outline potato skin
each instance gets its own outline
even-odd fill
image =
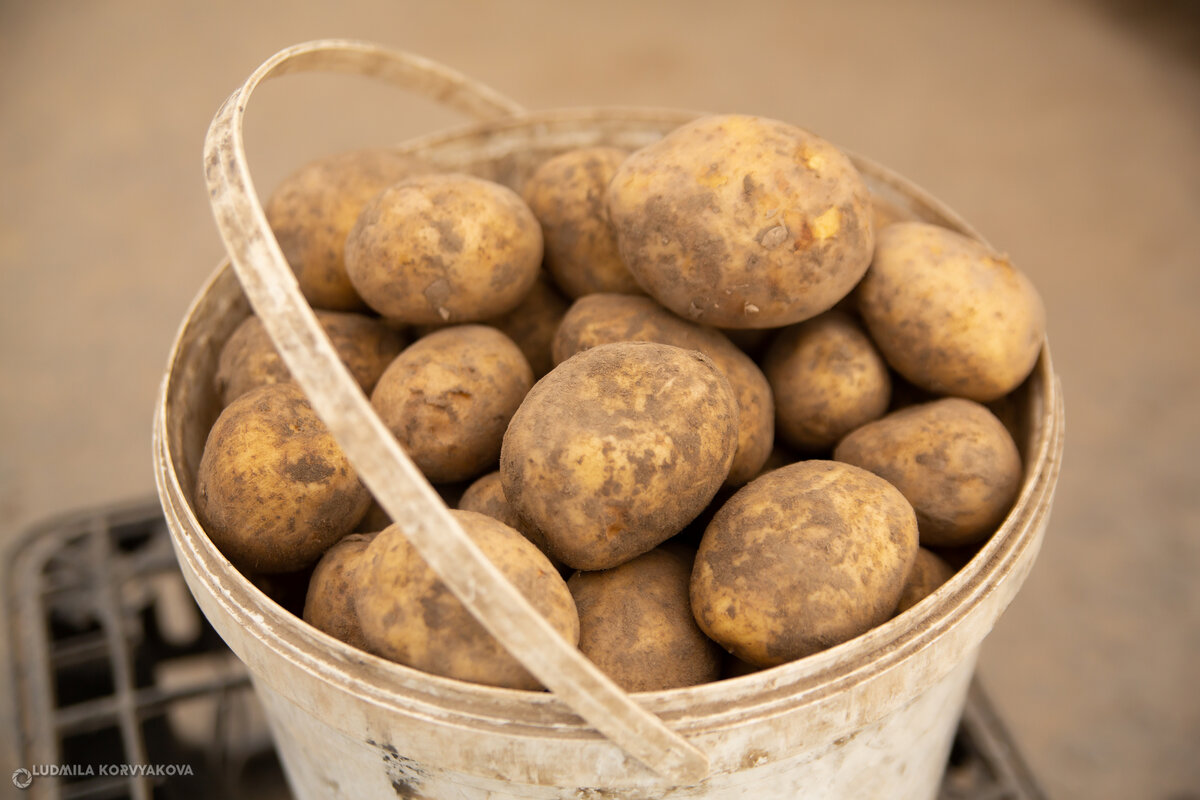
[[[921,546],[906,581],[895,614],[903,613],[929,595],[954,576],[955,570],[944,558]]]
[[[891,382],[887,365],[860,324],[850,315],[835,309],[781,331],[769,347],[764,360],[763,369],[775,399],[776,429],[784,442],[804,453],[825,453],[846,434],[865,423],[878,418],[887,411],[891,393]]]
[[[656,691],[715,681],[720,675],[723,652],[698,628],[690,609],[689,588],[692,563],[690,550],[661,546],[607,571],[577,572],[566,581],[578,609],[580,621],[580,650],[621,687],[629,692]]]
[[[679,316],[708,325],[730,328],[769,328],[798,323],[830,308],[851,291],[868,267],[874,243],[871,196],[850,160],[828,142],[796,126],[765,118],[739,115],[701,117],[627,157],[618,169],[608,190],[609,211],[622,258],[645,291]]]
[[[532,542],[554,563],[557,569],[560,565],[549,552],[549,547],[543,534],[535,527],[522,520],[505,496],[499,470],[485,474],[469,485],[464,492],[457,505],[459,509],[481,513],[498,520],[515,529]]]
[[[517,194],[503,185],[466,175],[456,173],[423,175],[387,187],[365,206],[346,241],[345,260],[349,279],[368,305],[386,318],[405,324],[434,324],[476,322],[511,311],[529,292],[539,272],[544,246],[537,219]]]
[[[227,558],[242,570],[259,573],[292,572],[314,564],[329,547],[354,529],[370,504],[370,495],[328,430],[314,412],[302,391],[291,382],[265,385],[240,396],[221,413],[208,436],[197,474],[196,510],[207,534]]]
[[[350,534],[333,545],[318,561],[310,578],[302,614],[304,621],[345,643],[363,650],[368,649],[354,605],[357,582],[355,575],[361,557],[375,534]]]
[[[571,568],[592,570],[613,567],[647,551],[679,531],[705,507],[727,476],[736,446],[738,412],[732,388],[710,359],[697,352],[648,342],[622,342],[595,347],[566,360],[535,385],[523,401],[504,436],[499,466],[505,495],[521,517],[542,531],[554,556]]]
[[[265,203],[266,216],[287,260],[295,272],[303,295],[314,308],[348,311],[363,309],[365,305],[348,278],[344,260],[345,241],[363,207],[379,192],[391,184],[430,169],[412,156],[382,148],[350,151],[315,160],[285,178]]]
[[[1022,272],[981,243],[945,228],[922,222],[898,222],[879,231],[874,260],[856,293],[862,318],[888,363],[913,384],[940,395],[951,395],[986,402],[1000,398],[1017,387],[1032,371],[1041,350],[1045,332],[1045,310],[1037,290]]]
[[[359,313],[316,310],[315,314],[338,354],[365,393],[369,394],[382,373],[407,343],[404,334],[374,318]],[[250,389],[264,384],[291,380],[291,375],[258,316],[250,315],[236,328],[221,350],[216,375],[216,386],[225,406]]]
[[[739,404],[738,445],[726,483],[730,487],[743,485],[757,474],[770,453],[774,439],[774,405],[770,386],[759,367],[720,331],[683,320],[646,296],[601,293],[579,298],[570,307],[558,327],[552,347],[555,362],[560,363],[572,355],[598,345],[621,341],[650,341],[698,351],[709,357],[730,382]]]
[[[412,344],[397,357],[380,378],[371,397],[372,406],[428,479],[436,484],[468,480],[495,468],[506,426],[533,383],[532,370],[518,347],[498,330],[484,325],[462,325],[435,331]]]
[[[528,293],[514,309],[506,314],[488,319],[486,323],[507,335],[523,352],[533,371],[535,379],[542,377],[553,368],[552,345],[555,333],[570,304],[557,290],[550,279],[542,271]]]
[[[895,609],[918,548],[916,517],[904,497],[884,480],[862,469],[838,462],[808,460],[769,472],[742,488],[717,512],[701,540],[691,581],[691,606],[701,629],[740,659],[759,666],[772,666],[806,656],[852,638],[887,620]]]
[[[922,545],[954,547],[978,542],[990,535],[1006,515],[1016,497],[1023,475],[1020,455],[1007,429],[987,408],[978,403],[960,398],[945,398],[900,409],[847,435],[834,450],[834,459],[867,469],[887,480],[903,493],[916,511]]]
[[[555,283],[568,297],[575,298],[597,292],[642,293],[640,287],[621,259],[606,207],[607,188],[617,168],[629,154],[626,150],[609,147],[588,147],[564,152],[545,161],[538,167],[522,189],[523,197],[541,224],[545,246],[545,264]]]
[[[478,683],[518,689],[539,689],[540,684],[466,609],[410,545],[399,526],[393,525],[381,532],[365,551],[359,568],[355,607],[371,652],[432,674]],[[573,644],[578,644],[579,622],[574,602],[564,580],[540,551],[517,531],[481,513],[455,510],[450,512],[477,546],[564,638]]]

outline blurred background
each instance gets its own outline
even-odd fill
[[[1052,798],[1200,798],[1200,471],[1199,252],[1194,226],[1200,211],[1200,6],[1189,1],[1021,0],[1005,3],[633,2],[339,2],[0,1],[0,535],[7,542],[31,524],[63,511],[153,495],[150,438],[156,395],[173,335],[195,293],[223,255],[201,177],[201,144],[212,113],[251,70],[282,46],[313,38],[354,37],[408,49],[476,77],[532,108],[602,105],[666,106],[759,114],[795,122],[903,174],[956,209],[1030,275],[1047,301],[1050,337],[1068,408],[1066,457],[1046,544],[1027,584],[984,646],[979,674],[1041,783]],[[310,157],[367,144],[385,144],[462,121],[448,112],[361,79],[303,76],[264,85],[248,118],[247,142],[260,193]]]

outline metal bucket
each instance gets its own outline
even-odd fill
[[[505,583],[475,551],[453,549],[464,536],[394,444],[373,441],[379,429],[358,418],[361,400],[303,302],[268,230],[243,162],[239,125],[250,91],[264,78],[308,68],[368,73],[436,96],[490,120],[398,146],[444,169],[471,172],[518,188],[539,162],[565,149],[596,144],[638,148],[696,115],[689,112],[640,109],[584,109],[529,113],[474,83],[420,59],[358,43],[316,42],[287,49],[268,61],[218,113],[206,155],[216,215],[234,261],[218,268],[189,310],[172,350],[155,423],[155,473],[181,571],[205,615],[250,670],[293,790],[301,800],[344,796],[358,798],[932,798],[936,793],[981,644],[1033,566],[1046,527],[1062,454],[1063,414],[1060,391],[1046,347],[1032,375],[1012,397],[1026,475],[1018,500],[998,531],[950,581],[909,611],[849,642],[789,664],[696,687],[626,695],[527,617],[534,614],[490,582]],[[505,690],[432,676],[361,652],[312,628],[273,602],[230,565],[207,537],[194,512],[195,473],[209,428],[220,408],[212,381],[220,346],[251,309],[250,297],[295,375],[391,517],[406,522],[415,545],[488,628],[538,675],[551,692]],[[901,216],[926,220],[975,236],[966,222],[910,183],[863,158],[853,158],[875,195]]]

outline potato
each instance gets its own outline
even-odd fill
[[[906,581],[895,614],[902,613],[915,605],[927,596],[931,594],[955,574],[955,569],[940,556],[920,546],[913,566]]]
[[[641,289],[621,259],[605,203],[607,188],[617,168],[628,154],[625,150],[609,147],[590,147],[565,152],[551,158],[538,167],[522,189],[523,197],[541,224],[545,246],[545,265],[557,285],[568,297],[575,298],[597,292],[641,293]]]
[[[738,406],[728,381],[708,357],[694,351],[649,342],[621,342],[588,349],[562,363],[534,386],[516,412],[504,436],[499,466],[505,495],[521,517],[542,532],[554,557],[572,568],[593,570],[613,567],[647,551],[679,531],[704,508],[727,477],[737,443]]]
[[[1034,368],[1045,336],[1045,311],[1039,295],[1029,279],[1006,259],[979,242],[942,227],[922,222],[901,222],[880,230],[873,264],[857,291],[860,311],[870,333],[890,366],[914,384],[940,395],[952,395],[988,403],[1018,387]]]
[[[341,359],[364,391],[369,395],[382,372],[405,346],[405,335],[372,317],[357,313],[316,310],[316,316]],[[258,317],[252,314],[237,327],[220,352],[216,375],[216,386],[224,405],[249,390],[263,384],[291,380],[291,375]]]
[[[316,562],[327,549],[355,528],[372,499],[355,471],[298,386],[291,382],[264,385],[244,394],[224,409],[209,433],[197,473],[196,510],[209,537],[228,559],[244,571],[262,573],[296,572]]]
[[[484,684],[518,689],[539,689],[541,684],[473,617],[411,546],[399,526],[393,525],[377,535],[361,558],[354,604],[371,652],[432,674]],[[578,644],[579,621],[573,600],[564,580],[540,551],[516,530],[481,513],[455,510],[450,512],[485,555],[569,643]]]
[[[988,536],[998,526],[1014,501],[1021,484],[1022,466],[1020,455],[1007,429],[987,408],[978,403],[960,398],[945,398],[897,410],[848,434],[834,449],[834,459],[867,469],[895,485],[915,508],[922,546],[956,546],[974,543]]]
[[[543,251],[541,230],[536,218],[516,193],[502,185],[463,174],[422,175],[387,187],[366,205],[346,240],[345,259],[348,278],[368,305],[387,318],[403,324],[424,324],[477,322],[512,311],[529,292],[539,272]]]
[[[565,315],[557,331],[552,347],[555,362],[560,363],[575,353],[598,345],[621,341],[651,341],[699,351],[710,358],[729,381],[739,403],[738,444],[726,484],[739,487],[758,473],[770,452],[774,438],[774,409],[771,388],[762,372],[752,360],[719,331],[682,320],[648,297],[616,294],[592,294],[575,301]]]
[[[397,357],[380,378],[370,400],[375,409],[415,463],[432,483],[446,483],[468,480],[495,468],[500,452],[501,441],[509,421],[533,383],[532,370],[518,347],[498,330],[483,325],[462,325],[433,332],[412,344]]]
[[[364,305],[346,274],[344,251],[347,236],[367,202],[388,185],[430,169],[414,158],[385,149],[363,149],[339,154],[316,160],[287,177],[270,196],[265,205],[267,219],[287,260],[296,274],[302,293],[314,308],[348,311],[363,309]]]
[[[539,530],[522,520],[505,497],[499,471],[493,471],[474,481],[463,493],[457,504],[459,509],[482,513],[514,528],[537,546],[558,568],[560,565],[549,552],[549,548],[544,536]]]
[[[531,366],[535,379],[544,376],[554,365],[552,354],[552,344],[555,333],[568,308],[568,301],[560,295],[548,277],[542,272],[525,298],[511,311],[506,314],[486,320],[486,324],[496,328],[509,337],[522,351]]]
[[[863,328],[852,316],[835,309],[783,330],[771,344],[764,359],[763,369],[775,399],[775,425],[779,435],[787,444],[804,453],[824,453],[848,432],[883,415],[888,409],[891,387],[888,367]]]
[[[740,659],[759,666],[773,666],[811,654],[858,636],[891,617],[918,550],[917,525],[912,507],[894,487],[866,470],[832,461],[808,460],[769,472],[739,490],[716,514],[702,538],[691,580],[691,604],[700,628]]]
[[[699,629],[690,610],[689,589],[692,559],[690,550],[661,546],[608,570],[575,573],[567,582],[579,612],[580,628],[579,649],[624,690],[631,692],[663,690],[708,682],[719,678],[723,651]]]
[[[705,117],[688,123],[629,156],[618,169],[608,191],[608,206],[620,253],[639,284],[663,305],[685,318],[719,328],[778,328],[808,319],[830,308],[852,289],[867,269],[873,249],[872,204],[868,190],[848,158],[824,140],[800,128],[761,117],[726,115]]]
[[[367,646],[355,608],[356,572],[362,555],[376,534],[350,534],[332,546],[319,560],[310,578],[302,614],[304,621],[347,644],[365,650]]]

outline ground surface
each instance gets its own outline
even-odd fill
[[[1052,346],[1067,401],[1068,451],[1049,535],[1033,575],[984,647],[981,675],[1049,794],[1056,798],[1184,798],[1200,794],[1200,694],[1193,685],[1200,659],[1200,506],[1195,453],[1200,452],[1200,335],[1195,308],[1200,295],[1200,255],[1194,231],[1200,197],[1200,23],[1192,3],[1051,2],[977,3],[649,3],[618,0],[587,6],[553,2],[296,4],[277,2],[9,2],[0,4],[0,514],[5,538],[55,512],[153,494],[149,437],[156,392],[172,335],[192,296],[222,255],[201,179],[200,147],[207,122],[222,100],[261,60],[282,46],[311,38],[347,36],[408,48],[480,78],[535,109],[573,105],[654,105],[755,113],[792,120],[895,169],[949,203],[1026,270],[1045,294]],[[264,191],[308,156],[423,133],[458,119],[385,88],[341,78],[298,78],[265,88],[247,131],[256,179]]]

